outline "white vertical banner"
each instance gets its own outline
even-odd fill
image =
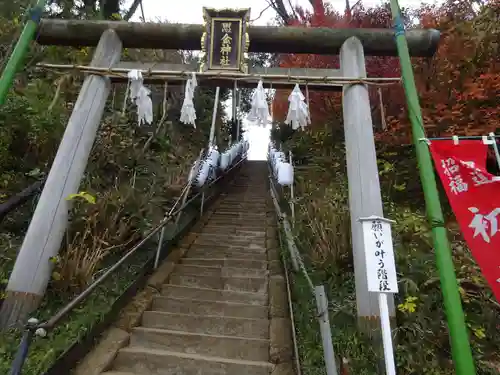
[[[361,218],[364,242],[368,288],[369,292],[390,293],[398,293],[397,274],[396,275],[394,252],[392,240],[391,221],[387,219],[375,216],[371,216],[366,218]]]
[[[365,254],[368,290],[378,294],[385,363],[387,375],[396,375],[390,320],[387,297],[387,293],[398,293],[397,273],[396,272],[394,251],[392,237],[391,225],[394,221],[376,216],[367,217],[358,219],[362,225],[364,249]]]

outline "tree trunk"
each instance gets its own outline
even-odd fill
[[[101,6],[102,6],[103,17],[106,19],[110,19],[113,15],[114,14],[119,14],[120,10],[120,1],[118,0],[102,0]]]
[[[168,24],[107,21],[95,21],[43,19],[39,28],[37,42],[43,45],[96,46],[102,33],[109,28],[114,29],[122,41],[124,48],[134,48],[199,50],[201,46],[200,41],[204,29],[202,25],[190,24]],[[248,29],[250,41],[249,52],[285,53],[305,53],[325,55],[338,55],[343,42],[353,36],[361,41],[366,55],[385,56],[398,56],[393,29],[344,29],[253,26]],[[440,33],[434,29],[413,29],[405,31],[411,55],[418,57],[432,56],[437,49]]]
[[[50,258],[57,255],[67,226],[69,203],[66,199],[70,194],[77,193],[104,110],[106,100],[110,90],[109,80],[101,76],[89,75],[84,82],[57,153],[16,261],[6,289],[6,296],[0,311],[0,329],[4,330],[16,325],[24,324],[29,314],[38,307],[45,293],[52,271]],[[96,49],[91,65],[99,67],[111,67],[119,61],[122,48],[121,42],[115,31],[109,30],[104,32]]]

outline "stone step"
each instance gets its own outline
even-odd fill
[[[200,234],[202,235],[197,236],[192,245],[212,246],[217,247],[237,247],[246,249],[249,248],[257,248],[261,250],[265,250],[265,238],[231,237],[227,235],[226,236],[220,235],[215,236]]]
[[[211,235],[209,234],[205,235],[206,232],[197,236],[194,242],[195,244],[210,245],[216,245],[223,246],[221,245],[232,246],[236,246],[245,247],[252,244],[262,247],[265,245],[265,238],[259,238],[238,236],[220,235]]]
[[[199,233],[198,237],[209,238],[215,238],[219,241],[222,237],[224,241],[228,241],[235,240],[243,241],[247,239],[256,240],[260,240],[264,241],[266,237],[266,231],[239,231],[239,233],[225,233],[221,230],[216,232],[203,229],[203,232]]]
[[[225,204],[217,207],[215,210],[214,214],[227,214],[244,215],[244,214],[257,216],[259,215],[266,214],[268,209],[266,205],[262,205],[244,204],[240,205],[230,204]]]
[[[153,299],[151,310],[155,311],[175,313],[201,315],[211,315],[235,317],[261,319],[267,319],[269,315],[268,306],[254,305],[244,303],[228,302],[223,302],[192,299],[176,298],[158,296]]]
[[[228,209],[234,209],[232,210],[243,208],[254,208],[256,211],[265,209],[268,205],[267,201],[260,198],[262,197],[252,195],[244,194],[239,194],[231,193],[233,199],[227,199],[230,197],[227,197],[221,201],[217,208]]]
[[[258,216],[266,213],[267,207],[261,204],[251,204],[247,203],[242,205],[232,204],[222,204],[218,206],[215,210],[215,214],[241,215],[242,214]],[[249,207],[253,210],[248,211]]]
[[[268,273],[266,269],[262,269],[249,268],[249,269],[237,267],[232,267],[213,265],[209,266],[205,265],[193,264],[187,264],[183,262],[183,263],[176,265],[174,271],[173,275],[196,275],[203,276],[228,277],[266,277]],[[235,263],[235,265],[239,265]]]
[[[261,305],[266,306],[268,302],[268,298],[267,295],[258,293],[238,292],[216,289],[202,288],[198,288],[174,285],[167,284],[162,287],[161,294],[163,296],[177,298],[181,298],[198,299],[221,302],[229,302],[244,303],[254,305]]]
[[[264,277],[223,277],[211,276],[191,275],[175,274],[175,273],[170,276],[169,284],[174,285],[178,285],[202,288],[217,289],[240,292],[267,293],[267,289],[268,279]]]
[[[191,314],[170,313],[155,311],[145,311],[142,317],[142,326],[146,328],[166,329],[171,330],[216,335],[238,336],[244,338],[252,338],[269,339],[269,321],[266,319],[257,319],[215,316],[216,315],[207,315],[203,316]]]
[[[260,260],[249,260],[245,258],[240,259],[236,258],[215,258],[211,256],[206,258],[198,258],[190,257],[181,259],[182,264],[189,265],[220,267],[237,268],[248,269],[263,270],[267,270],[267,262]],[[207,255],[213,255],[212,253]]]
[[[131,371],[136,374],[145,375],[256,375],[269,375],[274,367],[271,363],[266,362],[248,361],[182,353],[170,351],[134,347],[121,349],[118,353],[113,366],[113,370],[118,371]],[[111,375],[109,372],[104,374]]]
[[[269,361],[269,341],[262,339],[252,339],[218,335],[210,335],[159,329],[155,329],[140,327],[136,327],[131,331],[130,346],[163,350],[167,350],[189,354],[194,354],[255,361]]]
[[[215,209],[214,214],[217,215],[238,215],[236,216],[245,215],[249,215],[249,217],[253,216],[257,217],[261,215],[267,215],[267,206],[247,204],[243,205],[227,204],[219,206]]]
[[[217,259],[225,259],[229,261],[244,260],[259,261],[263,262],[267,261],[267,255],[265,251],[259,252],[246,252],[245,249],[234,250],[226,249],[217,249],[213,247],[203,247],[193,246],[187,253],[187,257],[182,260],[186,261],[190,259],[204,259],[208,260]]]
[[[263,210],[256,211],[252,209],[246,208],[244,209],[242,208],[237,210],[233,209],[229,210],[223,210],[217,209],[213,214],[210,219],[211,220],[215,219],[232,220],[236,220],[243,221],[247,220],[251,222],[261,220],[265,220],[267,216],[267,212]]]
[[[263,220],[251,222],[247,222],[240,220],[241,221],[233,220],[227,220],[223,221],[215,220],[210,220],[204,228],[205,229],[213,228],[213,227],[217,228],[226,227],[230,229],[238,229],[244,228],[248,230],[264,230],[267,225],[266,220]]]
[[[213,227],[210,230],[206,230],[205,227],[195,233],[202,234],[200,233],[206,234],[217,235],[230,235],[232,236],[237,235],[241,235],[245,236],[247,235],[255,237],[265,237],[266,232],[263,228],[262,230],[256,229],[244,229],[240,226],[234,226],[230,229],[227,229],[227,227],[221,226]]]
[[[260,218],[250,219],[243,217],[218,217],[214,214],[210,219],[210,225],[230,225],[234,226],[237,225],[243,228],[250,228],[261,227],[266,224],[266,218]]]
[[[261,224],[266,222],[267,215],[265,214],[258,216],[248,216],[243,213],[239,215],[228,215],[216,213],[210,217],[210,223],[224,222],[229,224],[240,223],[244,226],[246,222],[253,223]]]
[[[224,197],[220,202],[221,205],[225,204],[232,205],[243,205],[247,204],[252,205],[267,205],[268,203],[267,195],[270,193],[267,191],[264,192],[263,197],[260,192],[257,194],[253,194],[248,190],[246,191],[234,191]]]
[[[223,242],[219,243],[202,243],[204,242],[198,243],[195,239],[195,242],[191,245],[190,249],[203,249],[201,250],[209,249],[213,250],[217,249],[226,251],[229,250],[233,251],[249,253],[249,252],[256,253],[266,253],[266,247],[261,244],[254,244],[252,243],[245,246],[241,244],[228,244]]]

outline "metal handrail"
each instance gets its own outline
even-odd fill
[[[21,371],[28,353],[29,346],[34,335],[45,337],[48,331],[55,327],[55,325],[75,308],[80,303],[84,300],[105,280],[112,274],[143,245],[163,228],[167,224],[195,200],[203,194],[208,189],[213,186],[243,162],[246,159],[242,156],[238,161],[222,174],[208,184],[203,186],[196,194],[175,210],[168,213],[160,223],[154,228],[149,231],[142,240],[141,240],[118,261],[82,292],[62,308],[47,321],[40,323],[34,319],[30,319],[26,326],[26,330],[21,339],[19,347],[12,365],[10,375],[21,375]]]
[[[295,242],[291,227],[288,221],[286,211],[290,210],[293,214],[293,206],[285,205],[282,204],[283,199],[276,189],[275,178],[272,172],[271,166],[269,165],[270,172],[269,176],[270,194],[275,208],[275,212],[279,223],[282,225],[294,272],[301,271],[306,279],[311,291],[314,296],[316,301],[317,315],[322,342],[325,366],[327,375],[336,375],[338,374],[333,345],[331,330],[328,313],[328,302],[325,290],[323,285],[315,286],[308,273]],[[287,288],[290,288],[286,263],[284,261],[286,276]],[[281,231],[279,233],[280,245],[283,245]],[[293,320],[293,309],[290,305],[291,317]],[[298,353],[298,348],[296,347],[295,355]],[[297,360],[297,366],[300,367],[300,363]],[[295,339],[295,331],[292,339]]]

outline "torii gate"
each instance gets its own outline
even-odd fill
[[[141,48],[202,50],[206,58],[205,66],[197,74],[200,84],[232,88],[235,79],[240,87],[254,87],[260,78],[266,87],[280,88],[293,86],[297,82],[306,83],[310,89],[343,91],[343,108],[349,187],[349,199],[355,268],[357,308],[359,321],[365,326],[377,324],[379,312],[377,298],[367,291],[366,268],[360,218],[372,215],[383,216],[381,197],[367,86],[359,80],[385,80],[366,76],[364,55],[397,56],[393,32],[388,29],[342,29],[248,26],[250,9],[234,10],[217,10],[204,8],[205,25],[140,23],[113,21],[91,21],[42,19],[38,31],[38,43],[45,45],[84,46],[97,46],[90,67],[75,67],[90,74],[84,82],[18,257],[7,288],[7,295],[2,311],[6,320],[12,322],[14,311],[8,311],[9,297],[24,295],[25,311],[31,310],[43,297],[50,273],[50,263],[43,261],[57,254],[66,228],[68,207],[64,198],[78,190],[110,89],[109,80],[126,80],[126,73],[133,69],[143,70],[145,81],[183,84],[194,67],[184,65],[130,62],[120,62],[122,48]],[[246,52],[262,52],[340,54],[341,70],[325,69],[248,68],[246,64]],[[414,56],[431,56],[437,48],[440,33],[435,30],[416,30],[406,32],[410,50]],[[222,23],[234,25],[228,61],[222,61],[216,50],[215,35],[219,36]],[[26,282],[25,274],[27,264],[36,270],[30,282]],[[70,65],[39,64],[61,69],[76,69]],[[33,249],[39,248],[43,242],[40,257],[33,257]],[[390,313],[394,317],[394,305],[391,298]]]

